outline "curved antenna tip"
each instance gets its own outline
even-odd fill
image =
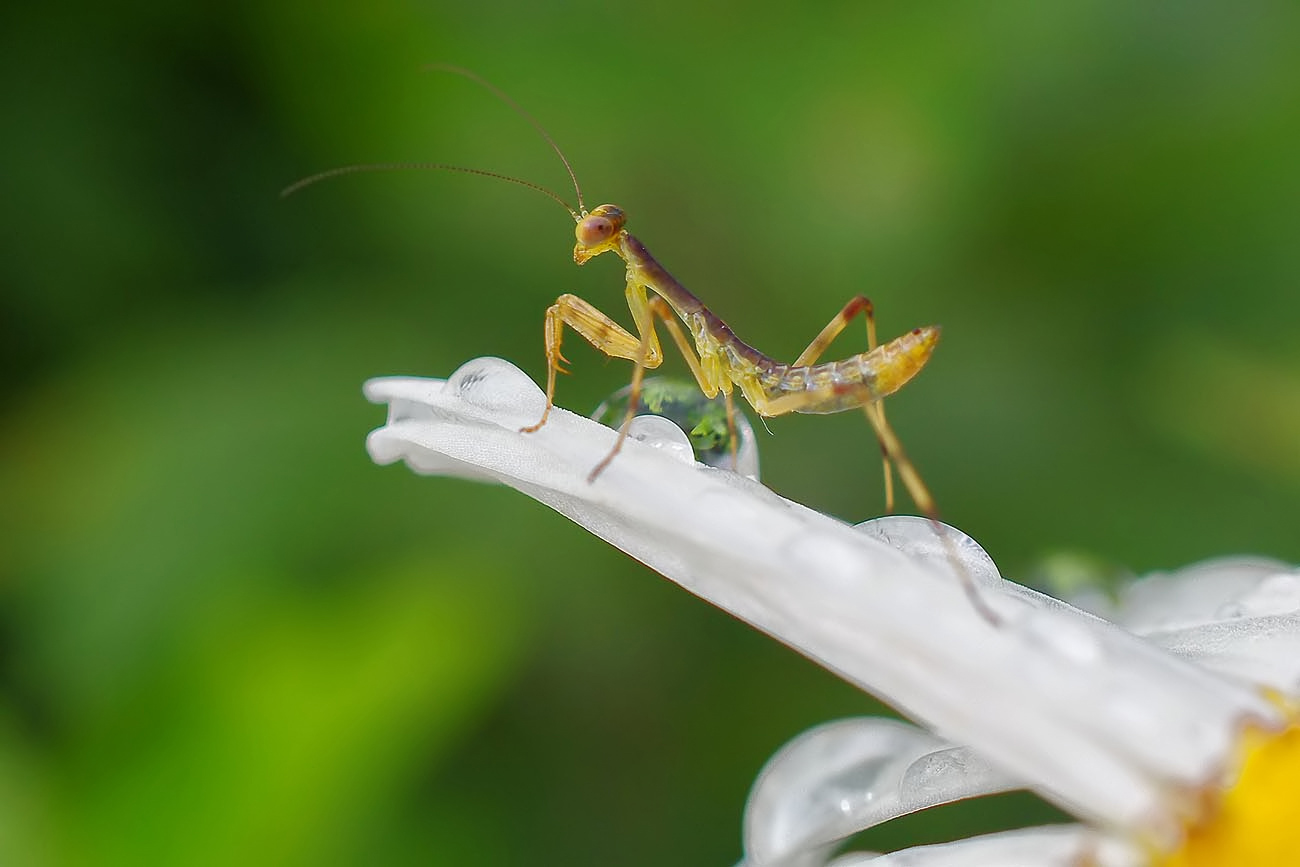
[[[307,187],[330,178],[357,173],[410,170],[433,170],[448,171],[489,177],[527,187],[543,194],[560,204],[577,223],[582,219],[579,213],[554,192],[537,184],[507,175],[487,170],[442,163],[400,162],[394,163],[355,164],[331,169],[308,176],[284,188],[280,193],[280,198],[286,198]]]
[[[443,71],[463,77],[477,84],[487,90],[525,119],[550,146],[562,162],[572,182],[580,211],[585,214],[587,212],[579,184],[571,164],[558,145],[541,123],[501,89],[471,70],[451,64],[436,63],[423,66],[423,71]]]

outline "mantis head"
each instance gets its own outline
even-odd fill
[[[577,242],[574,248],[574,262],[580,266],[592,258],[610,250],[616,250],[618,238],[624,233],[625,214],[619,207],[611,204],[603,204],[578,219],[575,231]]]

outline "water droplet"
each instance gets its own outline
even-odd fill
[[[754,479],[759,477],[759,465],[757,441],[753,428],[745,414],[738,407],[735,414],[737,445],[737,460],[732,464],[731,438],[726,419],[725,399],[720,396],[710,399],[705,397],[696,383],[652,376],[644,381],[637,412],[664,417],[684,431],[696,460],[707,465],[732,470]],[[615,392],[590,415],[593,420],[614,428],[622,423],[630,393],[630,385]]]
[[[922,755],[906,767],[898,786],[900,800],[911,809],[919,809],[948,802],[974,794],[987,794],[1014,787],[1015,783],[970,747],[957,746],[937,749]]]
[[[629,426],[628,436],[648,446],[665,452],[689,464],[693,464],[696,460],[686,433],[669,419],[653,415],[635,417]]]
[[[456,370],[448,379],[446,388],[469,404],[495,412],[540,418],[545,406],[545,395],[531,379],[514,365],[500,358],[484,357],[469,361]]]
[[[1300,583],[1295,573],[1277,573],[1264,579],[1250,592],[1241,598],[1243,613],[1252,616],[1281,615],[1290,614],[1300,608]]]
[[[916,516],[892,515],[877,518],[858,524],[855,528],[945,573],[951,572],[953,565],[950,559],[954,551],[969,576],[978,584],[1000,584],[1000,573],[989,555],[973,538],[961,531],[942,522]],[[945,535],[952,545],[944,543]]]

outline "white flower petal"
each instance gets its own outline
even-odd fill
[[[1300,614],[1253,617],[1180,629],[1148,633],[1145,637],[1154,644],[1211,670],[1249,684],[1270,688],[1293,699],[1300,698]]]
[[[1293,698],[1300,698],[1300,572],[1272,559],[1239,557],[1214,560],[1169,573],[1151,574],[1125,586],[1116,601],[1107,608],[1105,615],[1156,645],[1209,669],[1247,684],[1272,690]]]
[[[1171,840],[1180,832],[1180,810],[1194,811],[1193,789],[1219,779],[1245,722],[1281,726],[1281,713],[1256,693],[1232,684],[1080,611],[1006,582],[982,588],[985,602],[1001,614],[996,625],[978,613],[949,570],[907,555],[826,516],[792,503],[739,476],[683,462],[632,441],[593,484],[586,477],[614,443],[614,431],[559,409],[537,434],[520,434],[519,428],[538,419],[544,398],[520,371],[497,359],[469,362],[443,386],[409,379],[371,380],[365,389],[371,400],[390,403],[389,423],[371,434],[367,444],[378,463],[404,460],[416,471],[493,478],[533,496],[695,593],[790,645],[947,737],[973,745],[999,766],[1081,816]],[[1185,790],[1187,804],[1172,795]]]
[[[964,746],[956,746],[914,726],[884,718],[866,717],[841,720],[816,727],[794,738],[771,758],[757,779],[748,800],[744,823],[746,867],[799,867],[824,863],[823,854],[851,835],[894,818],[943,803],[1023,787]]]
[[[1085,864],[1101,867],[1136,867],[1149,863],[1142,854],[1126,842],[1105,837],[1083,826],[1061,825],[1012,831],[976,837],[952,843],[915,847],[883,855],[855,854],[836,859],[829,867],[1075,867]]]
[[[1223,622],[1244,617],[1289,614],[1300,610],[1300,582],[1291,567],[1272,559],[1239,557],[1208,561],[1173,572],[1148,575],[1125,586],[1109,619],[1140,634]]]

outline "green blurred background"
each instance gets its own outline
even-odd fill
[[[496,169],[569,193],[561,166],[521,119],[466,80],[420,70],[431,61],[468,65],[501,86],[545,123],[573,160],[590,203],[617,201],[654,254],[757,348],[791,359],[853,293],[873,296],[884,336],[941,321],[945,339],[929,368],[890,404],[891,418],[951,520],[976,536],[1013,578],[1065,554],[1142,572],[1240,551],[1300,560],[1300,353],[1294,336],[1300,308],[1300,9],[1293,3],[851,3],[788,11],[689,4],[132,3],[20,5],[0,13],[0,90],[3,94],[0,473],[0,864],[732,864],[744,798],[759,765],[791,735],[834,716],[877,711],[871,701],[512,491],[371,466],[362,439],[384,416],[360,397],[360,382],[381,373],[445,376],[470,357],[499,354],[542,377],[542,312],[558,293],[574,290],[625,322],[618,263],[571,265],[572,222],[546,198],[482,178],[419,172],[341,178],[281,202],[279,188],[313,171],[356,161],[433,160]],[[861,416],[779,418],[762,441],[765,480],[780,493],[854,521],[882,510],[877,451]],[[883,848],[1050,816],[1023,797],[881,829],[862,843]],[[587,412],[630,375],[574,340],[559,402]],[[854,330],[835,354],[861,348]]]

